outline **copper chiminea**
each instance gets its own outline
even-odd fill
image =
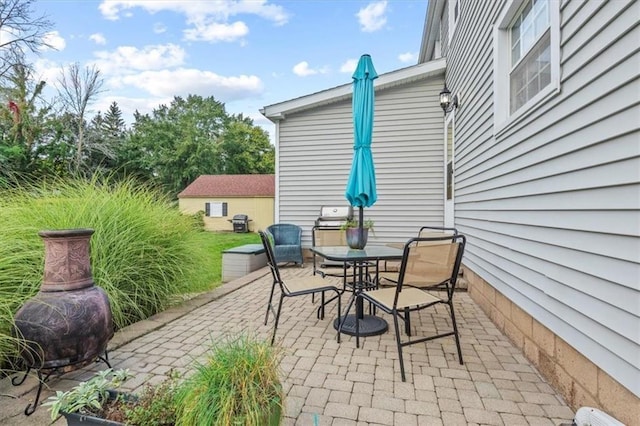
[[[31,369],[37,370],[40,383],[34,404],[26,407],[25,414],[30,415],[37,407],[43,383],[54,373],[64,373],[81,368],[99,359],[108,364],[107,344],[114,334],[111,310],[108,297],[104,290],[94,285],[90,263],[90,238],[94,231],[90,229],[73,229],[69,230],[43,231],[38,233],[44,239],[45,251],[44,278],[39,292],[22,306],[15,316],[15,334],[25,340],[25,346],[21,354],[27,368],[23,378],[12,384],[19,385],[23,382]]]

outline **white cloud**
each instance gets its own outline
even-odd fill
[[[63,69],[62,65],[59,64],[53,61],[41,58],[39,58],[34,61],[34,75],[37,80],[42,80],[46,82],[48,87],[53,87],[62,73]]]
[[[353,73],[357,67],[358,59],[349,59],[343,63],[340,68],[340,72],[345,73]]]
[[[89,39],[99,45],[104,45],[108,42],[107,41],[103,34],[99,33],[94,33],[89,36]]]
[[[249,29],[245,23],[241,21],[237,21],[231,24],[218,23],[214,22],[208,23],[196,23],[194,28],[184,30],[184,39],[190,41],[203,41],[214,42],[223,41],[230,42],[243,37],[249,33]]]
[[[65,39],[61,36],[58,31],[52,31],[46,33],[43,38],[43,42],[50,47],[42,46],[40,50],[47,50],[54,49],[59,51],[64,49],[66,47],[66,43]]]
[[[294,66],[292,70],[296,75],[304,77],[306,76],[318,74],[324,74],[328,72],[328,68],[326,67],[315,69],[310,68],[307,61],[302,61]]]
[[[181,68],[174,70],[145,71],[140,73],[114,77],[108,82],[116,87],[131,86],[143,90],[156,97],[183,96],[190,94],[198,94],[204,96],[209,96],[214,92],[217,99],[225,102],[255,96],[262,93],[263,87],[262,81],[256,76],[243,75],[227,77],[208,71]]]
[[[182,47],[174,44],[168,44],[164,45],[150,45],[139,49],[133,46],[119,46],[115,51],[98,51],[93,53],[97,58],[95,65],[105,74],[120,74],[135,70],[140,71],[174,67],[182,65],[185,61],[186,53]]]
[[[416,62],[418,58],[418,53],[407,52],[399,55],[398,54],[398,58],[401,62],[405,63]]]
[[[265,0],[220,0],[216,1],[206,0],[194,0],[190,1],[178,0],[103,0],[98,8],[106,19],[115,20],[119,19],[122,11],[139,7],[152,14],[162,11],[169,11],[184,14],[190,20],[203,17],[214,17],[220,20],[225,20],[232,16],[240,14],[253,14],[272,21],[280,25],[288,21],[289,15],[281,6],[270,4]]]
[[[248,34],[249,30],[246,24],[240,20],[229,24],[229,19],[238,15],[255,15],[273,22],[277,25],[283,25],[289,21],[289,15],[282,6],[271,4],[266,0],[193,0],[189,1],[181,0],[103,0],[98,8],[106,19],[117,20],[121,17],[131,13],[131,9],[140,8],[147,12],[152,14],[162,11],[168,11],[184,15],[186,23],[189,27],[183,31],[186,40],[215,42],[222,41],[235,41]]]
[[[158,22],[154,24],[153,28],[153,32],[157,34],[159,34],[163,33],[167,31],[167,26],[164,24],[160,22]]]
[[[380,1],[371,3],[364,8],[359,10],[359,11],[356,15],[358,18],[362,31],[367,32],[373,32],[383,28],[387,21],[385,14],[387,6],[387,0]]]

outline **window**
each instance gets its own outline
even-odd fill
[[[510,74],[510,112],[512,113],[521,107],[544,88],[550,84],[551,77],[550,66],[550,30],[549,7],[546,0],[529,0],[510,28],[511,48],[511,62],[512,68]]]
[[[205,202],[205,215],[208,217],[224,217],[228,215],[227,210],[227,202]]]
[[[498,123],[508,122],[513,117],[520,116],[559,88],[559,2],[547,0],[510,0],[499,17],[494,36],[494,56],[495,60],[494,95],[495,118]]]
[[[451,41],[459,18],[460,9],[459,0],[448,0],[448,36],[449,44]]]

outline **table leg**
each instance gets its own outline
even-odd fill
[[[366,267],[366,263],[358,263],[356,268],[354,268],[354,281],[355,285],[353,297],[355,297],[355,314],[348,314],[352,304],[352,302],[349,303],[346,310],[347,314],[338,318],[334,322],[334,327],[337,331],[341,327],[341,332],[348,335],[356,335],[356,321],[358,321],[359,334],[362,336],[367,336],[383,334],[388,330],[388,325],[385,319],[372,315],[364,315],[363,302],[362,298],[357,298],[357,294],[362,291],[367,285],[365,278],[364,270]],[[357,277],[355,269],[358,269]]]

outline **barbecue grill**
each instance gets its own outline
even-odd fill
[[[344,223],[353,218],[353,210],[352,206],[321,206],[320,216],[315,220],[315,225],[321,227],[329,227],[333,228],[337,227],[341,227]]]
[[[248,223],[250,220],[246,214],[235,214],[230,221],[233,225],[233,231],[237,233],[244,233],[249,232]]]

